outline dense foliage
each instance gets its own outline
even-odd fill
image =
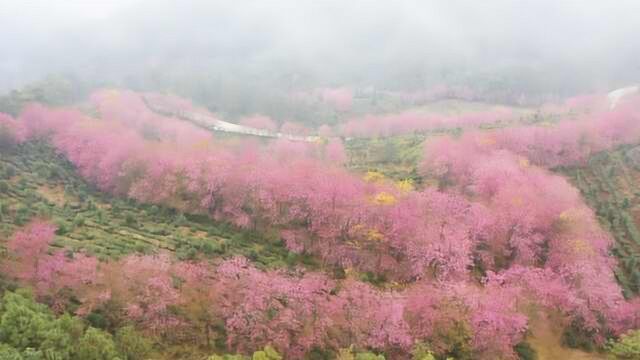
[[[144,359],[149,352],[148,348],[140,347],[133,348],[129,345],[134,341],[140,343],[146,341],[137,332],[130,330],[125,333],[120,331],[115,340],[108,332],[92,327],[87,327],[80,318],[68,315],[56,316],[44,305],[35,302],[29,293],[22,291],[20,292],[6,292],[0,302],[0,358],[10,360],[38,360],[42,359],[85,360]]]
[[[628,333],[629,334],[623,334],[617,342],[612,342],[608,345],[610,353],[617,359],[635,359],[640,357],[640,331],[636,330]]]
[[[274,267],[291,265],[303,262],[309,264],[312,259],[288,253],[278,236],[272,232],[259,233],[254,231],[240,229],[227,223],[211,221],[208,217],[182,213],[174,209],[148,204],[141,204],[128,199],[120,199],[98,191],[75,173],[73,166],[45,143],[40,141],[29,141],[16,146],[8,153],[0,154],[0,231],[5,238],[33,218],[46,218],[57,226],[54,248],[64,247],[74,252],[82,251],[103,259],[134,253],[147,253],[161,249],[175,252],[179,259],[210,258],[219,256],[244,255],[260,266]]]
[[[37,295],[58,311],[69,310],[101,324],[111,331],[132,324],[165,343],[191,341],[206,349],[221,348],[247,354],[271,345],[287,358],[297,359],[321,351],[335,354],[351,346],[385,353],[391,358],[410,358],[412,353],[469,359],[516,358],[515,347],[525,339],[531,308],[559,309],[567,329],[575,329],[591,343],[601,346],[610,337],[640,326],[638,300],[625,300],[613,274],[613,263],[608,253],[612,241],[571,184],[544,168],[577,163],[596,151],[639,139],[638,110],[635,101],[612,111],[601,110],[551,126],[516,127],[435,140],[427,143],[424,159],[424,176],[434,178],[440,185],[415,191],[409,182],[394,183],[372,172],[364,180],[340,167],[346,156],[337,138],[316,145],[279,140],[265,145],[216,141],[210,133],[180,121],[151,113],[137,93],[104,91],[92,96],[97,118],[69,109],[51,109],[35,105],[25,110],[18,121],[8,118],[16,143],[35,138],[47,138],[86,179],[105,192],[190,213],[207,215],[254,231],[279,233],[290,252],[316,255],[335,276],[303,269],[259,270],[242,256],[218,262],[177,261],[167,254],[135,255],[100,262],[88,254],[49,250],[56,229],[46,221],[34,221],[9,238],[6,274],[34,288]],[[87,330],[83,346],[99,346],[103,355],[119,349],[108,345],[110,336]],[[366,274],[377,286],[358,280],[354,273]]]

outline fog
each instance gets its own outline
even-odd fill
[[[637,82],[640,77],[640,23],[637,19],[640,4],[636,1],[444,1],[320,1],[298,0],[246,1],[194,1],[122,0],[16,1],[4,0],[0,6],[0,40],[4,46],[0,56],[0,90],[6,91],[51,74],[68,74],[91,82],[122,85],[135,88],[185,88],[184,83],[198,83],[213,78],[231,78],[238,82],[235,87],[260,87],[266,89],[300,89],[323,86],[375,87],[385,89],[415,90],[442,83],[471,83],[493,79],[508,87],[520,87],[522,91],[544,91],[568,95],[589,91],[601,91]]]

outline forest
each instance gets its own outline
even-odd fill
[[[485,114],[440,118],[440,129],[450,126],[466,130],[429,136],[417,167],[420,179],[395,178],[373,169],[359,175],[344,167],[355,158],[335,129],[314,130],[325,135],[312,143],[215,135],[182,119],[161,116],[148,109],[141,93],[112,89],[93,92],[83,110],[35,104],[26,106],[17,117],[2,115],[3,225],[8,236],[3,267],[8,287],[30,287],[32,294],[7,291],[2,319],[10,320],[11,301],[25,302],[35,316],[49,317],[55,329],[55,314],[72,314],[90,325],[84,336],[104,337],[110,345],[121,331],[146,333],[150,339],[139,347],[151,350],[153,340],[170,352],[221,348],[247,354],[267,347],[288,358],[335,356],[339,351],[373,351],[391,358],[441,356],[457,358],[512,358],[525,351],[531,317],[550,316],[564,324],[566,342],[593,350],[607,347],[607,341],[639,327],[634,219],[624,220],[630,237],[614,238],[564,174],[589,165],[603,154],[634,144],[640,135],[640,103],[634,97],[611,111],[599,96],[573,99],[553,109],[555,121],[534,123],[518,117],[496,128],[482,129],[477,118],[500,118]],[[13,349],[53,352],[64,358],[80,356],[47,344],[47,335],[34,334],[32,342],[10,342]],[[433,117],[416,115],[415,122],[431,127]],[[34,298],[50,306],[46,311],[33,302]],[[426,133],[411,126],[405,133]],[[620,249],[617,259],[610,256],[611,249]]]
[[[475,18],[472,5],[403,2],[399,6],[279,1],[268,7],[250,2],[244,5],[198,3],[189,10],[167,2],[153,6],[146,0],[117,5],[71,3],[7,8],[7,29],[28,31],[14,42],[14,53],[0,56],[0,241],[0,360],[332,360],[567,360],[640,359],[640,143],[640,75],[628,60],[640,52],[632,44],[637,24],[623,15],[634,6],[583,6],[578,17],[574,5],[527,5],[528,12],[544,14],[552,8],[561,15],[547,19],[549,28],[563,29],[562,19],[574,21],[577,31],[600,32],[591,43],[576,42],[566,33],[542,47],[537,24],[513,24],[531,15],[511,4],[479,6]],[[334,25],[342,34],[307,27],[275,8],[295,13],[313,25]],[[480,32],[502,47],[492,54],[474,32]],[[608,56],[606,39],[617,39],[619,57]],[[503,36],[491,16],[515,31]],[[620,26],[614,28],[606,14],[620,14]],[[60,40],[45,44],[40,32],[46,31]],[[43,51],[52,56],[47,65],[34,60]],[[428,52],[413,51],[416,40],[425,42]],[[85,12],[71,28],[71,11]],[[592,56],[589,67],[574,53]],[[458,23],[469,22],[454,34],[448,32]],[[46,18],[45,28],[28,26]],[[21,21],[12,11],[31,14]]]

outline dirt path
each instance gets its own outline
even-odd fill
[[[545,314],[541,314],[534,319],[531,319],[530,327],[532,334],[526,339],[536,351],[538,355],[538,360],[603,360],[607,358],[597,353],[588,353],[580,350],[568,348],[561,345],[561,328],[553,326],[560,322]]]

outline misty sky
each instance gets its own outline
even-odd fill
[[[585,0],[567,1],[548,0],[524,1],[376,1],[266,0],[246,1],[70,0],[56,1],[0,0],[0,40],[4,46],[0,56],[0,90],[5,90],[51,73],[69,72],[90,76],[127,76],[155,68],[179,68],[194,71],[214,67],[238,72],[280,75],[291,73],[309,74],[334,85],[357,82],[363,84],[394,76],[415,76],[418,69],[425,73],[442,68],[464,69],[471,72],[513,66],[527,68],[553,69],[559,73],[574,71],[592,78],[594,84],[607,87],[640,81],[640,1],[628,0],[604,1]]]

